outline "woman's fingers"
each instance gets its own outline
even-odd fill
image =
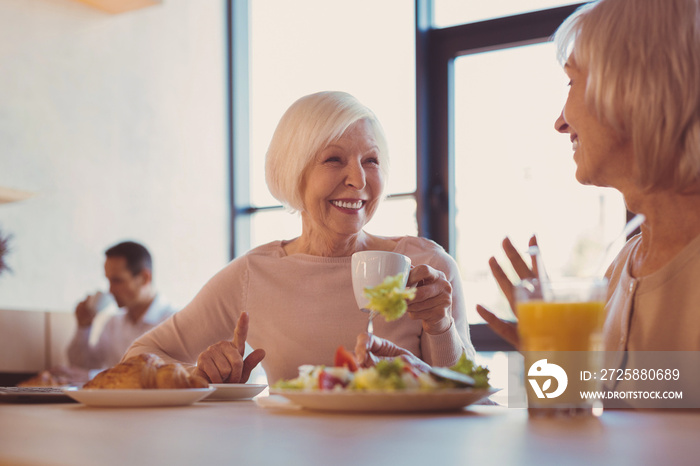
[[[503,249],[517,274],[521,280],[536,278],[538,273],[537,266],[537,262],[534,255],[531,254],[532,268],[529,267],[508,238],[503,239]],[[514,286],[510,279],[506,274],[503,269],[494,257],[489,258],[489,265],[493,275],[502,291],[506,297],[514,313],[516,313],[514,290]],[[534,235],[529,240],[529,247],[537,247],[537,241]]]
[[[261,349],[256,349],[251,352],[244,360],[241,374],[238,382],[232,382],[235,383],[243,383],[247,382],[253,369],[264,359],[265,355],[265,351]]]
[[[368,367],[372,366],[377,362],[373,360],[373,357],[370,350],[371,346],[371,340],[373,335],[366,333],[362,333],[357,336],[355,350],[354,352],[357,364],[361,367]]]
[[[537,256],[531,254],[532,272],[534,276],[533,278],[536,278],[540,276],[539,274],[538,265],[536,258]],[[537,254],[539,254],[539,250],[536,237],[534,234],[530,239],[528,245],[531,248],[536,248]]]
[[[197,363],[198,370],[205,373],[211,383],[223,383],[236,382],[240,379],[243,368],[243,361],[237,347],[230,341],[220,341],[210,347],[199,356]]]
[[[431,309],[436,307],[443,308],[450,308],[452,301],[452,287],[449,281],[445,280],[444,281],[428,283],[416,288],[416,293],[413,299],[407,302],[409,310],[419,311],[427,309]]]
[[[419,288],[435,282],[439,279],[439,271],[433,268],[423,264],[411,267],[407,281],[407,287],[414,287]]]
[[[479,314],[493,330],[497,334],[517,349],[519,348],[519,337],[517,331],[517,324],[515,323],[503,320],[497,317],[481,305],[477,305],[476,308]]]
[[[198,357],[195,374],[200,376],[204,378],[211,383],[222,383],[223,378],[215,363],[212,358],[212,356],[205,352]]]
[[[369,367],[374,365],[382,358],[395,357],[407,353],[408,351],[399,347],[387,340],[380,338],[373,334],[362,333],[357,336],[355,351],[356,359],[360,367]]]
[[[379,337],[373,334],[361,333],[357,338],[355,352],[357,362],[359,366],[365,368],[373,366],[382,359],[387,358],[400,358],[405,362],[413,367],[422,371],[429,369],[427,364],[409,351],[396,345],[390,341]]]
[[[515,271],[521,279],[536,278],[530,267],[527,265],[511,242],[509,238],[505,238],[502,243],[503,248]]]
[[[489,259],[489,264],[491,271],[499,286],[502,291],[506,297],[512,309],[515,313],[514,286],[497,261],[494,257]]]
[[[260,349],[254,350],[244,359],[249,322],[249,316],[247,312],[243,312],[239,318],[231,341],[221,341],[209,347],[198,356],[196,374],[201,376],[213,383],[245,383],[248,379],[252,370],[261,362],[265,355],[264,350]]]
[[[477,305],[476,309],[479,314],[493,330],[497,334],[517,349],[519,345],[519,338],[517,330],[517,324],[512,322],[500,319],[481,305]],[[503,249],[513,268],[521,280],[537,278],[538,274],[537,263],[535,259],[535,255],[531,253],[532,267],[528,266],[519,253],[513,245],[509,238],[505,238],[502,243]],[[490,269],[500,288],[506,297],[513,312],[517,316],[514,284],[511,281],[495,258],[491,257],[489,260]],[[537,247],[537,239],[533,234],[528,243],[530,247]]]
[[[240,355],[243,356],[245,352],[245,344],[247,339],[247,335],[249,326],[249,314],[246,312],[242,312],[237,322],[234,332],[233,344],[237,348]]]
[[[429,297],[418,302],[413,301],[408,304],[407,311],[410,319],[423,321],[425,331],[432,334],[440,334],[447,330],[451,324],[450,312],[451,306],[451,294],[440,295]]]
[[[411,270],[407,286],[416,286],[416,294],[413,300],[408,301],[408,311],[410,319],[420,319],[423,323],[424,330],[431,334],[440,334],[447,330],[451,324],[452,286],[443,272],[426,265],[418,265]]]

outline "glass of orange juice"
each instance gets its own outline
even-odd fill
[[[602,362],[602,332],[605,319],[605,303],[607,291],[607,280],[599,278],[590,279],[524,280],[515,287],[515,294],[520,348],[525,360],[525,383],[528,400],[528,408],[531,415],[579,415],[597,414],[602,406],[601,402],[581,393],[594,391],[601,386],[595,379],[582,376],[594,372]]]

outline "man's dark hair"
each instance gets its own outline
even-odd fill
[[[126,241],[113,246],[106,250],[105,254],[107,258],[122,257],[126,259],[127,267],[131,274],[135,276],[145,269],[152,271],[152,259],[148,250],[141,244],[131,241]]]

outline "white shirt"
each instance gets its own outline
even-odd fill
[[[134,323],[129,317],[125,309],[120,308],[115,315],[110,317],[105,324],[97,342],[93,347],[89,342],[91,327],[79,327],[67,350],[71,365],[88,369],[101,369],[111,367],[119,363],[123,355],[135,339],[147,332],[174,314],[176,310],[157,294],[147,311],[138,322]]]

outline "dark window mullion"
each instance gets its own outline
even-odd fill
[[[229,191],[230,217],[230,260],[244,253],[250,248],[251,240],[250,216],[247,212],[250,202],[250,193],[249,142],[250,138],[249,85],[249,46],[250,42],[249,27],[249,0],[227,0],[229,37],[228,48],[229,64],[228,68],[229,94]]]

